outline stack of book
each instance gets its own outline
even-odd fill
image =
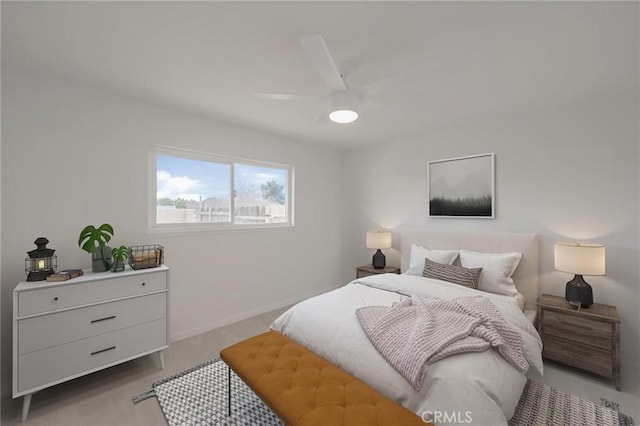
[[[61,281],[65,281],[73,278],[78,277],[83,275],[83,269],[67,269],[66,270],[62,270],[50,275],[45,279],[48,281],[55,281],[53,282]]]

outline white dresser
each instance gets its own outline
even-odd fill
[[[41,389],[155,352],[159,354],[161,367],[165,368],[161,350],[168,348],[168,310],[169,268],[161,266],[156,268],[137,270],[127,269],[123,272],[114,273],[110,272],[94,273],[86,270],[84,276],[61,282],[20,282],[13,292],[13,399],[24,395],[22,418],[23,422],[28,414],[32,394]]]

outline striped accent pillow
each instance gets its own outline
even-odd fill
[[[460,266],[437,263],[425,258],[425,265],[423,271],[423,276],[429,278],[441,280],[457,284],[475,289],[477,289],[482,268],[467,268]]]

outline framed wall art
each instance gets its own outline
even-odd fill
[[[495,153],[484,154],[433,161],[428,162],[427,182],[428,192],[428,211],[429,217],[438,218],[495,218],[495,186],[494,173]]]

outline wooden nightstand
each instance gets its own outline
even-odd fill
[[[375,268],[370,264],[368,265],[363,265],[356,268],[356,278],[360,278],[372,275],[390,273],[400,274],[400,267],[392,267],[388,266],[384,268],[380,269]]]
[[[615,306],[594,303],[589,308],[575,309],[563,298],[549,295],[542,295],[538,300],[538,330],[543,342],[543,357],[570,366],[585,370],[614,380],[616,390],[620,391],[620,364],[619,345],[620,319]]]

